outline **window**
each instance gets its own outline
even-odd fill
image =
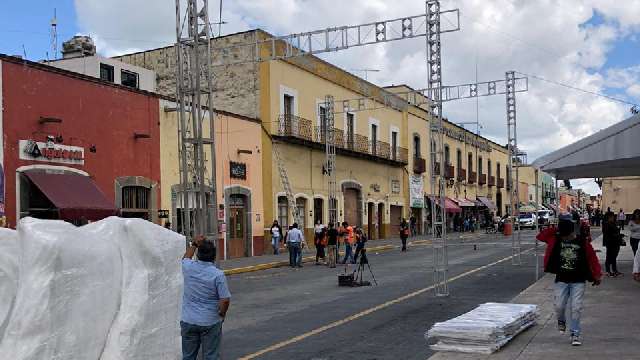
[[[297,198],[296,201],[296,206],[301,222],[302,223],[298,224],[298,228],[302,231],[306,228],[305,224],[306,214],[306,204],[307,202],[305,198]]]
[[[473,172],[473,155],[470,151],[470,153],[468,153],[468,170],[470,173]]]
[[[421,158],[420,143],[420,139],[419,135],[415,134],[413,137],[413,150],[414,158]]]
[[[450,150],[448,145],[445,145],[444,152],[444,162],[446,165],[450,165]]]
[[[490,158],[488,161],[487,159],[487,166],[488,176],[490,177],[492,173],[492,166]]]
[[[284,94],[284,108],[283,106],[285,116],[290,116],[294,114],[293,108],[294,104],[294,97],[290,95],[286,94]]]
[[[500,163],[497,163],[496,168],[496,176],[499,180],[501,178],[501,174]]]
[[[288,226],[288,213],[289,213],[287,197],[281,196],[279,197],[278,198],[278,220],[279,224],[283,227],[283,230],[287,228]]]
[[[100,79],[104,81],[112,82],[113,84],[114,80],[114,67],[110,65],[101,63],[100,66]]]
[[[124,186],[122,189],[122,217],[137,218],[142,218],[149,219],[150,201],[150,189],[142,186]]]
[[[354,149],[355,129],[355,123],[354,114],[352,113],[347,113],[347,130],[346,128],[347,134],[347,147],[352,150]]]
[[[394,131],[390,134],[392,135],[391,142],[391,158],[392,160],[396,160],[397,158],[397,144],[398,132]]]
[[[479,157],[478,160],[478,166],[477,164],[478,170],[478,174],[481,175],[483,174],[483,161],[482,157]]]
[[[456,163],[458,175],[460,176],[460,174],[462,167],[462,156],[460,148],[459,150],[458,148],[456,154],[456,158],[457,162]]]
[[[371,149],[372,149],[371,153],[376,156],[377,152],[378,132],[378,125],[374,124],[371,124]]]
[[[138,88],[138,75],[137,73],[124,70],[121,70],[121,84],[132,88]]]
[[[319,131],[319,135],[318,139],[319,141],[324,143],[325,141],[326,134],[327,128],[327,114],[326,107],[321,104],[318,104],[318,113]]]

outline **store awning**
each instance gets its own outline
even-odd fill
[[[485,197],[482,197],[478,196],[477,199],[485,206],[490,210],[496,210],[497,208],[495,204],[489,199]]]
[[[459,198],[455,198],[457,199],[452,199],[461,207],[475,207],[475,203],[474,202],[467,199]]]
[[[532,166],[557,177],[557,179],[598,178],[640,175],[640,146],[637,145],[640,138],[640,115],[635,115],[627,119],[567,146],[541,157],[533,162]]]
[[[51,202],[58,210],[60,219],[65,220],[76,220],[83,217],[91,221],[96,221],[113,215],[117,215],[117,210],[112,202],[110,202],[97,186],[91,178],[82,175],[49,173],[37,171],[29,171],[24,173],[31,181]]]
[[[462,212],[462,209],[451,199],[447,197],[445,197],[445,208],[446,212],[451,213],[458,213]],[[439,197],[434,196],[430,196],[431,201],[435,201],[439,206]]]

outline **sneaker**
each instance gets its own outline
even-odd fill
[[[574,346],[581,346],[582,344],[582,342],[579,335],[572,335],[571,338],[571,345]]]
[[[564,333],[566,330],[566,322],[564,321],[558,320],[557,327],[558,331],[561,331],[559,332]]]

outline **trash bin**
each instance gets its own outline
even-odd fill
[[[511,222],[509,221],[507,221],[506,223],[505,221],[503,233],[506,236],[508,236],[512,234],[513,232],[513,226]]]

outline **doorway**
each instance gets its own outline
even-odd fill
[[[246,198],[244,195],[232,194],[229,199],[229,219],[228,232],[229,236],[228,245],[228,257],[231,258],[245,257],[249,256],[248,251],[250,247],[246,240],[247,238],[246,234],[247,222]]]
[[[359,225],[358,216],[358,196],[359,191],[356,189],[349,188],[344,190],[344,220],[350,225]]]
[[[501,191],[498,191],[496,194],[496,202],[497,210],[496,212],[498,216],[502,216],[502,195]]]
[[[374,239],[376,234],[375,227],[375,212],[376,208],[374,203],[370,201],[367,205],[367,235],[369,239]]]
[[[320,222],[321,224],[325,224],[323,216],[324,201],[320,198],[315,198],[314,201],[314,225]]]
[[[401,219],[402,221],[402,206],[391,205],[390,208],[390,233],[392,237],[396,237],[397,235],[399,238]]]
[[[377,221],[378,239],[382,239],[384,238],[383,219],[384,210],[384,206],[383,202],[378,204],[377,215]]]

